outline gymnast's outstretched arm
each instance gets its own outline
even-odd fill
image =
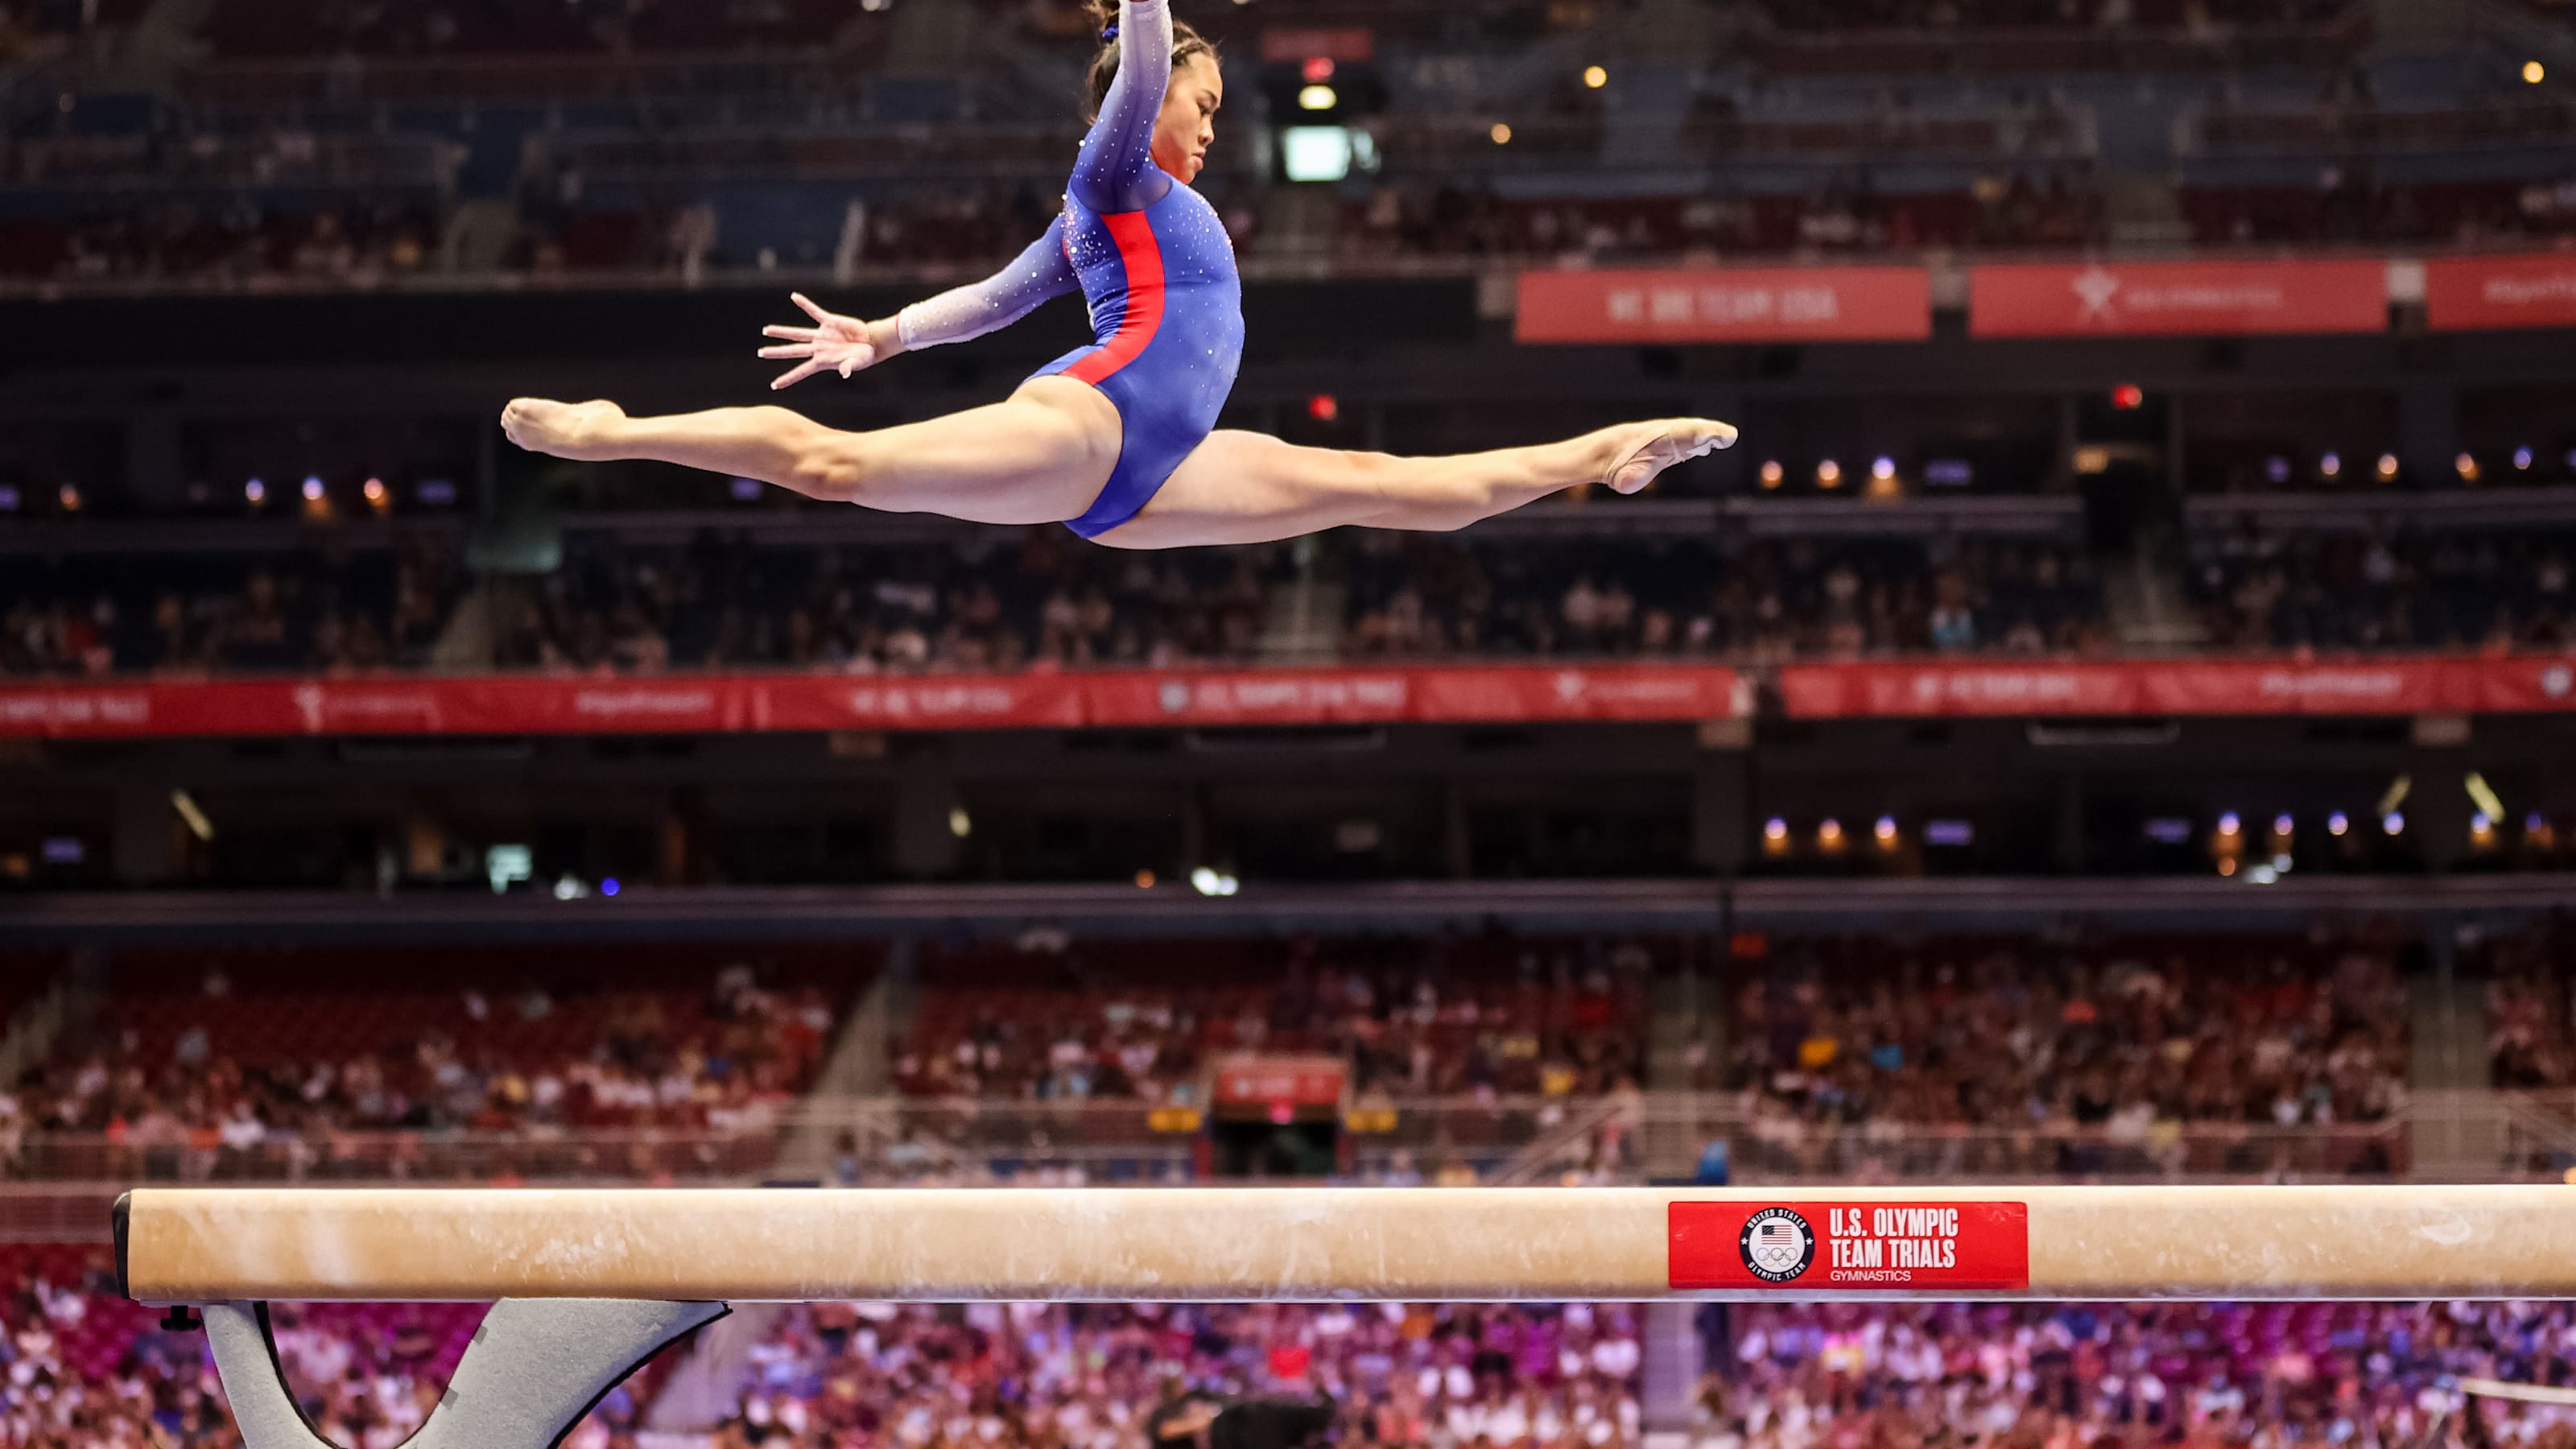
[[[1086,137],[1068,188],[1073,198],[1094,213],[1111,214],[1145,211],[1168,196],[1176,182],[1152,157],[1153,136],[1170,88],[1175,31],[1169,0],[1122,0],[1117,40],[1121,61],[1099,114]],[[1127,64],[1127,59],[1141,55],[1159,63]]]
[[[908,351],[970,340],[1013,325],[1048,300],[1078,289],[1078,280],[1065,256],[1061,216],[1043,236],[995,276],[910,306],[895,317],[872,322],[831,314],[798,293],[792,300],[815,320],[815,327],[769,326],[763,333],[783,344],[762,349],[759,355],[770,360],[797,360],[799,365],[771,385],[780,391],[827,370],[846,378]]]

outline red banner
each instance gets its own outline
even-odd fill
[[[2385,261],[2322,261],[2047,264],[1980,266],[1971,269],[1971,333],[1979,338],[2103,336],[2375,333],[2387,330],[2389,294]]]
[[[2027,1204],[2017,1202],[1798,1202],[1770,1204],[1755,1202],[1673,1202],[1669,1208],[1669,1282],[1676,1291],[1819,1293],[2027,1292],[2030,1276]]]
[[[1918,267],[1757,270],[1611,271],[1533,271],[1520,276],[1517,337],[1521,343],[1759,343],[1805,341],[1922,341],[1932,336],[1930,273]]]
[[[1900,717],[2360,716],[2435,713],[2538,713],[2576,710],[2576,657],[2403,659],[2326,662],[2243,660],[2175,663],[1991,662],[1793,666],[1780,670],[1779,691],[1789,716],[1805,720]]]
[[[42,684],[0,688],[0,737],[71,738],[624,734],[934,730],[1425,722],[1686,721],[1748,714],[1751,693],[1732,669],[1708,666],[1516,667],[1489,668],[1066,674],[1046,672],[1006,676],[677,676],[648,679],[496,678]]]
[[[1214,1065],[1212,1103],[1219,1107],[1338,1107],[1345,1091],[1346,1065],[1338,1058],[1299,1056],[1285,1057],[1234,1056],[1221,1059]]]
[[[2426,263],[2426,300],[2429,327],[2435,330],[2463,330],[2576,327],[2576,252],[2517,256],[2445,258]]]

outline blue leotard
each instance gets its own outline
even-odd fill
[[[1134,518],[1213,429],[1239,375],[1244,335],[1240,281],[1231,242],[1211,204],[1155,164],[1150,145],[1173,70],[1166,60],[1122,65],[1070,181],[1063,213],[1040,241],[996,277],[907,309],[900,321],[907,348],[962,341],[1008,326],[1053,297],[1080,289],[1089,307],[1097,341],[1043,368],[1037,376],[1064,376],[1094,386],[1113,402],[1123,421],[1122,455],[1102,495],[1069,527],[1092,539]],[[1168,58],[1174,37],[1168,0],[1121,0],[1122,57]]]

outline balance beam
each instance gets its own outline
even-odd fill
[[[115,1225],[121,1283],[131,1298],[156,1305],[284,1301],[1046,1301],[2049,1300],[2576,1299],[2576,1189],[2556,1186],[2029,1187],[2025,1188],[1519,1189],[1098,1189],[821,1191],[144,1190],[119,1202]]]

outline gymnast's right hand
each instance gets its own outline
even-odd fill
[[[814,328],[774,325],[764,328],[764,335],[787,344],[763,348],[758,355],[769,360],[798,360],[800,365],[772,382],[773,390],[783,390],[825,371],[836,371],[844,380],[897,354],[901,349],[899,329],[892,321],[875,324],[827,312],[802,294],[792,294],[792,300],[816,322]]]

